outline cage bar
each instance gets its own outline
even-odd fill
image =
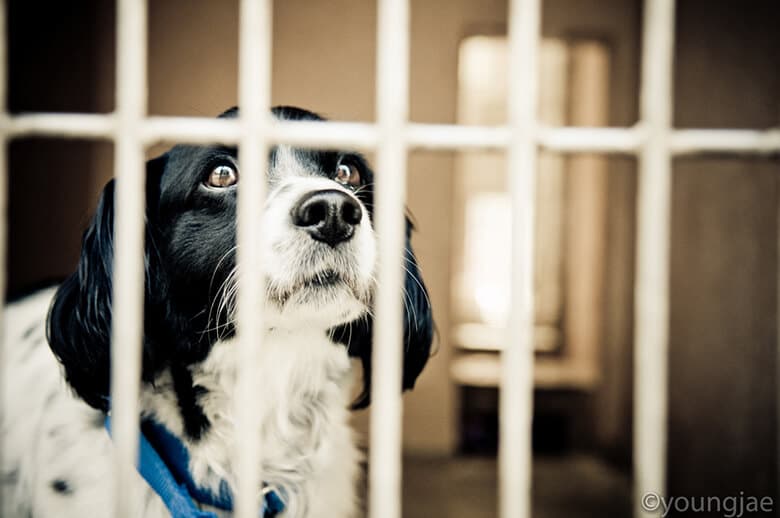
[[[540,146],[547,150],[552,151],[570,153],[618,153],[633,154],[639,149],[643,141],[644,133],[639,126],[626,128],[574,127],[563,127],[555,128],[545,127],[539,128],[537,135]]]
[[[402,133],[408,116],[409,38],[409,0],[378,0],[377,58],[377,126],[379,137],[377,152],[377,169],[375,203],[375,222],[378,241],[378,288],[376,296],[372,360],[372,385],[371,396],[374,407],[370,421],[369,514],[372,518],[401,518],[401,421],[402,417],[401,394],[402,359],[402,301],[404,242],[403,211],[406,187],[406,144]]]
[[[780,129],[758,130],[721,129],[714,130],[705,129],[685,129],[671,132],[670,152],[675,155],[701,154],[705,153],[770,155],[780,153]]]
[[[8,134],[4,131],[0,131],[0,293],[5,301],[6,287],[7,236],[8,172],[8,147],[9,143]],[[4,117],[7,112],[7,56],[6,52],[7,38],[6,24],[7,2],[1,2],[0,7],[0,117]],[[7,387],[5,382],[6,378],[5,344],[0,343],[0,422],[5,422],[3,415],[5,411],[4,405]],[[0,512],[5,512],[4,502],[9,502],[5,492],[9,491],[7,484],[0,484]],[[5,308],[3,303],[0,307],[0,340],[5,340]],[[0,466],[4,466],[4,444],[0,444]]]
[[[141,350],[143,315],[144,273],[143,249],[144,243],[145,181],[144,149],[140,136],[140,122],[146,115],[146,58],[147,24],[146,1],[119,0],[117,23],[117,56],[116,131],[114,169],[116,181],[115,246],[112,302],[113,308],[111,342],[111,399],[112,431],[115,447],[114,486],[114,515],[118,517],[132,517],[137,498],[135,465],[137,461],[139,426],[139,396],[141,372]]]
[[[4,113],[2,123],[5,134],[16,138],[30,136],[44,136],[54,138],[85,138],[113,140],[116,134],[116,114],[76,114],[54,113],[28,113],[11,116]]]
[[[260,507],[261,467],[259,443],[261,400],[256,396],[260,393],[254,367],[261,356],[264,327],[263,311],[265,294],[263,270],[261,262],[262,210],[264,205],[267,161],[266,129],[268,125],[270,98],[272,15],[271,0],[242,0],[240,5],[239,80],[240,121],[242,133],[239,158],[242,172],[237,211],[237,264],[239,281],[237,307],[237,372],[235,410],[236,416],[236,447],[234,453],[236,472],[236,487],[235,510],[237,518],[256,518]]]
[[[537,148],[534,139],[538,90],[537,79],[537,65],[540,23],[540,0],[513,0],[509,6],[509,79],[508,119],[511,132],[507,152],[507,171],[512,207],[512,245],[511,304],[506,348],[502,352],[502,368],[499,415],[499,515],[504,518],[528,518],[531,514],[531,432],[533,383],[534,283],[533,273],[535,194]]]
[[[780,153],[780,128],[764,129],[686,129],[670,130],[670,152],[674,155],[707,154],[771,155]],[[378,133],[376,125],[369,123],[326,121],[272,121],[266,132],[268,143],[283,143],[308,147],[349,147],[371,150],[378,146]],[[638,153],[645,140],[645,131],[641,126],[605,128],[601,127],[553,127],[538,125],[534,136],[541,148],[564,153],[578,152],[632,154]],[[15,138],[34,135],[63,138],[113,139],[116,132],[116,120],[114,114],[35,113],[1,117],[3,134]],[[442,124],[408,123],[401,129],[408,148],[434,150],[503,150],[508,146],[510,130],[507,126],[469,126]],[[151,116],[139,122],[144,143],[150,145],[165,140],[195,144],[215,143],[238,144],[242,134],[240,122],[233,120],[197,117]]]
[[[637,265],[635,299],[634,429],[634,459],[635,517],[648,517],[654,514],[642,508],[643,495],[651,493],[663,496],[666,490],[666,480],[668,345],[670,206],[671,192],[671,155],[669,146],[672,111],[672,80],[675,0],[645,1],[643,27],[642,72],[640,98],[641,123],[647,133],[639,158]]]

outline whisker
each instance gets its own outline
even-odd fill
[[[227,283],[232,282],[231,280],[235,273],[235,267],[220,285],[216,292],[217,296],[216,295],[209,306],[206,327],[207,329],[203,331],[203,334],[207,333],[212,320],[214,305],[217,300],[223,298],[218,294],[223,293]],[[238,246],[233,246],[221,256],[215,267],[210,280],[208,293],[211,295],[214,281],[221,265],[225,259],[237,250]],[[218,328],[219,326],[219,313],[216,316],[216,322]]]
[[[424,296],[429,307],[432,306],[427,292],[420,279],[414,274],[404,267],[409,274],[412,278],[417,284],[420,288]],[[417,269],[421,274],[421,269],[419,265],[408,257],[407,257],[405,252],[403,259],[410,264],[415,265]],[[405,247],[405,251],[411,254],[411,250],[407,247]]]

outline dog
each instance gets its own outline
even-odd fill
[[[265,276],[265,330],[261,360],[252,367],[261,388],[256,397],[261,413],[260,460],[263,483],[257,494],[267,516],[347,518],[358,515],[361,505],[356,486],[360,476],[361,453],[348,423],[351,408],[362,408],[370,404],[372,307],[377,259],[376,236],[372,227],[374,175],[365,158],[354,152],[302,149],[281,145],[271,149],[267,177],[268,193],[263,210],[262,265]],[[235,301],[239,282],[236,266],[236,208],[240,177],[238,152],[235,147],[178,145],[146,163],[145,289],[142,355],[141,418],[141,454],[157,455],[167,464],[165,448],[150,430],[158,430],[183,451],[184,464],[162,469],[187,489],[194,516],[231,516],[230,492],[236,482],[232,460],[236,452],[234,421],[234,383],[236,374]],[[5,362],[2,434],[3,517],[93,517],[110,515],[112,493],[112,442],[105,422],[110,413],[110,340],[115,183],[105,185],[93,219],[84,234],[77,270],[59,286],[40,291],[8,304],[5,317]],[[433,333],[431,306],[410,241],[412,225],[406,216],[404,304],[403,389],[411,389],[429,357]],[[170,503],[139,474],[133,515],[146,518],[176,515]],[[323,120],[317,114],[293,107],[275,107],[273,117],[286,120]],[[350,358],[359,359],[363,368],[362,391],[354,398]],[[219,116],[237,118],[237,107]]]

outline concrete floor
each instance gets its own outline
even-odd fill
[[[441,459],[431,459],[412,457],[404,460],[403,507],[403,518],[491,518],[497,516],[497,468],[495,459],[477,457]],[[533,518],[631,517],[630,484],[627,477],[596,458],[582,455],[575,456],[539,457],[534,458],[533,491]]]

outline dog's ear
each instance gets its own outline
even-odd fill
[[[403,390],[412,389],[418,377],[429,359],[434,332],[434,325],[429,295],[421,274],[416,257],[411,246],[411,233],[413,228],[411,222],[407,220],[405,255],[405,298],[404,337]]]
[[[110,382],[110,344],[112,309],[112,272],[114,253],[114,231],[115,181],[111,179],[103,189],[94,217],[83,234],[81,254],[77,269],[58,289],[50,307],[47,324],[47,336],[50,347],[64,367],[66,379],[80,397],[90,405],[103,411],[107,411]],[[160,177],[167,159],[163,156],[147,162],[147,199],[149,208],[154,206],[158,197]],[[147,280],[156,260],[145,250],[144,255]],[[150,248],[150,237],[147,231],[146,250]],[[148,353],[144,346],[144,357]]]
[[[405,269],[404,291],[403,368],[402,389],[407,390],[413,388],[417,378],[423,369],[429,357],[433,335],[433,321],[430,300],[411,245],[412,224],[407,217],[406,224]],[[363,385],[361,393],[353,403],[353,409],[364,408],[370,404],[372,353],[371,345],[373,322],[370,316],[335,329],[334,338],[347,346],[349,354],[360,359],[363,369]]]

